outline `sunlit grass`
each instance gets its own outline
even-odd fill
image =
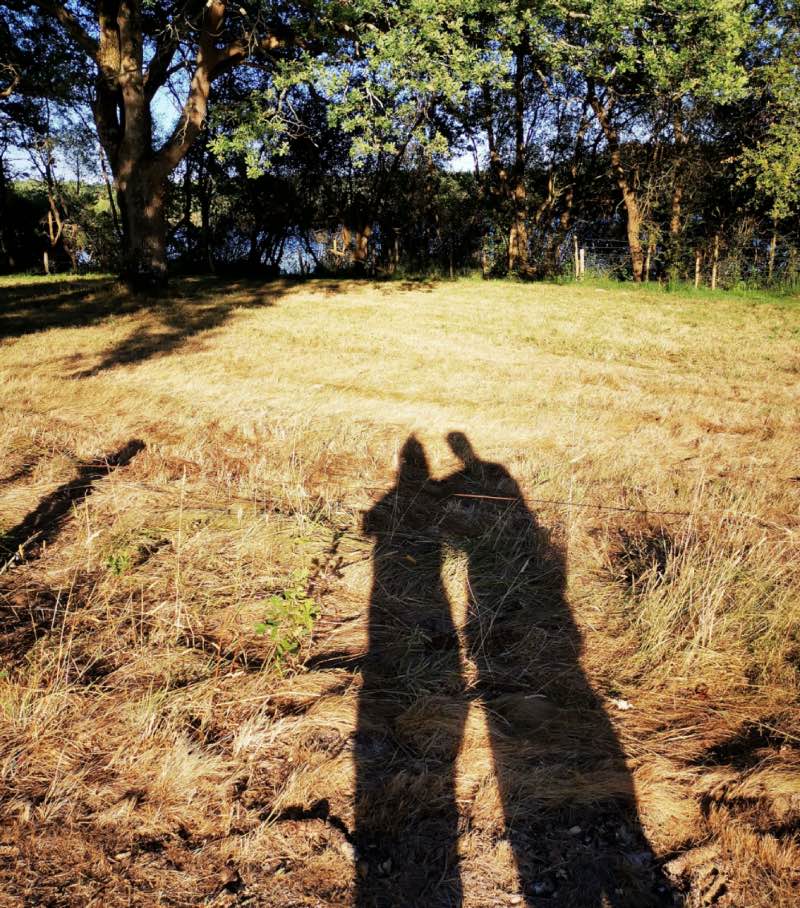
[[[411,431],[424,443],[436,476],[457,466],[444,434],[463,430],[482,457],[505,464],[567,560],[569,603],[583,637],[582,665],[602,702],[624,699],[634,708],[610,715],[632,764],[643,820],[658,854],[684,853],[688,880],[712,853],[732,892],[746,892],[753,907],[792,898],[794,845],[774,830],[790,829],[795,813],[784,792],[800,779],[793,748],[779,746],[800,736],[797,697],[799,596],[800,307],[795,296],[675,291],[591,281],[558,285],[508,282],[176,281],[170,296],[147,301],[97,281],[77,293],[57,278],[1,281],[0,344],[0,530],[7,533],[83,465],[141,438],[147,449],[80,500],[39,559],[8,567],[2,577],[6,674],[0,678],[0,758],[8,828],[30,828],[67,866],[72,903],[80,904],[83,862],[132,851],[131,868],[188,899],[215,891],[209,879],[234,861],[243,873],[299,846],[273,818],[283,807],[325,800],[346,823],[352,811],[352,757],[321,742],[352,734],[359,675],[345,669],[305,671],[303,661],[323,646],[358,657],[363,651],[371,542],[361,533],[361,516],[393,482],[397,452]],[[477,817],[464,862],[489,904],[501,904],[499,851],[487,860],[478,835],[491,810],[490,762],[479,713],[461,759],[463,807]],[[277,665],[273,641],[258,633],[273,595],[289,599],[304,571],[320,612],[318,629]],[[282,884],[299,901],[326,883],[344,893],[354,871],[346,848],[304,853]],[[712,761],[713,750],[753,729],[769,728],[755,791],[746,767]],[[188,870],[146,864],[143,840],[179,849]],[[454,554],[445,567],[455,609],[464,567]],[[564,797],[564,779],[544,780],[556,797]],[[263,889],[262,904],[277,904],[277,889]],[[758,867],[741,859],[760,848]],[[108,880],[123,872],[108,863]]]

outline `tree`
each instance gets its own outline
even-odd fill
[[[581,28],[569,55],[586,80],[589,90],[589,101],[606,139],[613,177],[619,189],[627,219],[627,231],[634,281],[642,281],[644,272],[644,252],[641,239],[643,220],[635,170],[625,158],[625,132],[641,141],[643,135],[652,135],[665,115],[672,126],[675,146],[684,144],[683,117],[705,103],[719,103],[743,94],[747,78],[741,57],[749,34],[747,6],[740,0],[603,0],[586,5],[586,9],[575,14]],[[674,169],[672,233],[679,231],[681,192],[678,167]]]
[[[792,0],[778,0],[764,25],[767,57],[755,74],[756,90],[762,111],[760,127],[753,143],[744,149],[741,162],[743,175],[753,180],[758,195],[769,204],[771,218],[775,224],[795,213],[800,202],[800,92],[800,6]]]
[[[159,4],[128,0],[102,0],[70,3],[53,0],[34,0],[31,6],[10,2],[3,3],[22,44],[26,36],[45,23],[57,28],[70,47],[81,53],[91,77],[91,105],[98,136],[110,163],[122,218],[125,275],[137,284],[161,284],[167,271],[164,213],[166,178],[187,153],[203,126],[211,83],[221,74],[259,52],[275,52],[293,40],[276,16],[267,23],[261,7],[254,16],[238,15],[232,24],[226,2],[178,2]],[[171,134],[159,144],[151,106],[158,91],[188,72],[181,113]]]
[[[281,71],[284,82],[313,75],[313,59],[324,51],[323,67],[340,78],[363,66],[378,85],[393,84],[395,93],[405,84],[418,89],[423,78],[436,69],[435,90],[451,90],[461,79],[449,75],[466,61],[458,45],[462,6],[467,13],[473,4],[466,0],[445,11],[430,0],[408,0],[392,3],[364,0],[345,4],[328,0],[301,0],[295,3],[258,0],[234,8],[225,0],[175,0],[159,4],[148,0],[47,0],[2,0],[1,5],[21,46],[27,34],[45,24],[58,29],[70,46],[82,54],[91,75],[91,106],[98,135],[110,163],[122,217],[125,272],[135,284],[162,284],[167,272],[164,211],[166,181],[204,128],[212,83],[245,63],[259,62],[267,71]],[[160,90],[182,91],[183,102],[176,125],[162,141],[154,122],[153,103]],[[370,96],[367,86],[341,97],[338,103],[354,117],[353,99]],[[380,114],[366,106],[360,115]],[[421,64],[415,72],[411,61]]]

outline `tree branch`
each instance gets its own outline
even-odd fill
[[[180,162],[199,133],[205,120],[211,83],[225,72],[242,63],[259,51],[268,53],[298,42],[290,29],[276,28],[271,34],[261,37],[252,36],[252,40],[238,39],[221,48],[215,46],[216,37],[220,34],[226,11],[226,0],[210,0],[204,11],[195,66],[188,96],[173,134],[156,154],[156,165],[165,176]]]
[[[253,56],[257,52],[271,53],[294,44],[299,46],[300,42],[290,30],[276,29],[271,33],[260,38],[253,36],[251,41],[237,40],[220,49],[215,49],[215,59],[212,67],[211,78],[214,79]]]
[[[32,0],[32,4],[42,12],[57,20],[73,39],[78,44],[95,60],[98,52],[98,44],[86,31],[80,23],[64,5],[50,0]]]
[[[8,84],[0,88],[0,99],[5,99],[11,97],[20,82],[21,78],[19,73],[12,64],[0,64],[0,73],[7,76],[9,80]]]
[[[185,155],[199,133],[205,119],[211,83],[220,53],[214,45],[215,37],[219,34],[226,12],[226,0],[210,0],[203,12],[203,20],[200,28],[199,43],[194,71],[190,86],[189,93],[173,133],[158,152],[154,164],[164,178],[169,174]]]
[[[145,77],[145,90],[148,101],[152,100],[158,89],[162,87],[174,71],[171,64],[179,45],[179,37],[176,29],[169,24],[162,33],[158,40],[155,52],[149,63]]]

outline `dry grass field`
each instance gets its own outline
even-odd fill
[[[169,299],[142,302],[102,279],[0,283],[0,905],[483,906],[800,906],[800,300],[683,294],[625,287],[491,283],[226,283],[178,280]]]

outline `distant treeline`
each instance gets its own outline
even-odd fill
[[[252,177],[223,163],[200,144],[169,183],[166,221],[169,259],[174,270],[259,276],[294,275],[423,275],[451,277],[479,271],[488,278],[518,273],[508,252],[513,213],[503,196],[493,192],[485,174],[449,170],[422,160],[408,162],[390,175],[366,167],[336,175],[289,170]],[[800,280],[800,235],[795,224],[783,224],[779,231],[768,214],[748,204],[747,189],[706,177],[686,192],[678,236],[670,232],[674,215],[669,196],[659,198],[650,186],[642,223],[643,280],[683,280],[721,287],[793,284]],[[607,179],[608,157],[599,152],[573,176],[567,163],[562,169],[526,169],[526,191],[535,208],[527,229],[525,277],[547,278],[574,275],[578,250],[584,250],[587,272],[625,279],[633,277],[626,218],[614,187]],[[56,224],[46,182],[29,180],[4,185],[0,229],[3,271],[42,271],[46,259],[50,271],[115,271],[121,267],[118,219],[103,185],[70,181],[60,184],[55,209],[64,211]],[[639,146],[627,151],[646,159],[653,151]]]
[[[76,2],[23,4],[0,0],[0,269],[65,268],[117,269],[137,284],[161,283],[169,268],[197,271],[455,275],[467,271],[535,278],[574,273],[579,264],[624,278],[730,286],[743,282],[773,284],[796,281],[800,240],[800,11],[797,0],[572,0],[568,3],[487,0],[287,3],[257,0],[234,11],[222,0],[205,3]],[[169,98],[182,104],[174,121]]]

